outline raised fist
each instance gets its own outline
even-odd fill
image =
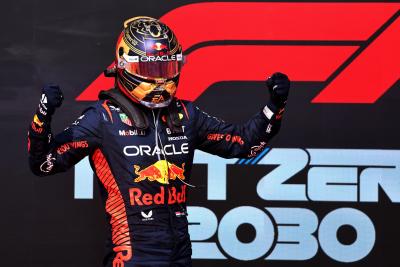
[[[42,89],[42,93],[40,101],[38,113],[45,117],[49,117],[54,114],[56,108],[60,107],[62,103],[63,99],[63,95],[59,85],[49,84],[49,85],[45,85]]]
[[[271,76],[267,78],[266,83],[269,90],[270,91],[271,99],[272,104],[278,109],[283,107],[285,105],[288,98],[290,86],[290,81],[287,75],[284,74],[279,72],[276,72]]]

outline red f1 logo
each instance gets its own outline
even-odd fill
[[[305,3],[219,2],[191,4],[177,8],[164,15],[161,20],[171,27],[178,36],[189,62],[183,68],[177,97],[193,101],[213,84],[222,81],[263,81],[268,74],[278,71],[286,73],[294,81],[308,81],[325,82],[326,86],[311,102],[316,103],[374,103],[392,86],[398,81],[400,72],[400,3]],[[78,101],[96,100],[99,90],[114,87],[114,80],[101,75],[77,97]]]

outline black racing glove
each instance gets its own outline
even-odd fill
[[[290,86],[290,81],[287,75],[284,74],[279,72],[276,72],[271,76],[267,78],[266,83],[267,86],[269,90],[271,98],[268,104],[268,106],[273,112],[277,112],[282,113],[286,104],[286,102],[288,98]]]
[[[40,120],[41,121],[49,123],[51,120],[51,118],[57,108],[61,106],[63,99],[63,95],[61,90],[59,86],[54,84],[47,84],[49,85],[45,85],[42,89],[42,93],[39,105],[36,114],[37,116]]]
[[[49,144],[52,138],[51,131],[51,125],[50,127],[51,118],[57,108],[61,106],[63,100],[63,96],[61,91],[58,85],[49,84],[42,88],[42,93],[39,105],[30,124],[28,131],[28,150],[32,158],[39,158],[43,162],[43,157],[47,152],[49,148]],[[31,151],[30,149],[31,147],[35,148]]]

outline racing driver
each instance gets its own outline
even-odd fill
[[[248,158],[257,156],[265,147],[268,141],[278,132],[289,91],[290,82],[287,76],[276,72],[265,81],[271,97],[265,106],[243,125],[231,124],[209,115],[190,102],[175,97],[180,74],[184,61],[181,46],[170,28],[158,20],[150,17],[136,17],[126,21],[122,32],[117,41],[115,66],[105,71],[105,75],[115,77],[115,88],[100,93],[98,101],[86,109],[78,119],[62,132],[55,136],[51,132],[51,122],[54,111],[62,104],[63,96],[58,85],[44,85],[39,105],[29,127],[28,139],[29,161],[32,172],[40,177],[66,171],[84,157],[89,156],[91,166],[99,181],[109,227],[109,237],[106,244],[107,252],[102,263],[107,267],[191,266],[191,244],[188,232],[188,223],[185,203],[191,174],[194,151],[197,149],[226,158]]]

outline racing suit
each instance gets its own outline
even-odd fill
[[[254,157],[262,151],[266,144],[279,130],[281,114],[276,114],[267,106],[256,114],[247,122],[241,125],[227,123],[202,111],[191,102],[175,99],[170,105],[176,105],[182,124],[182,133],[174,134],[165,123],[166,109],[148,109],[136,103],[151,123],[147,130],[138,130],[132,127],[132,122],[121,109],[105,100],[100,100],[85,110],[81,116],[65,130],[53,138],[50,127],[50,122],[42,122],[36,115],[29,128],[29,159],[32,172],[39,176],[50,175],[67,170],[86,156],[89,156],[91,166],[99,182],[109,225],[108,251],[103,262],[105,267],[170,266],[191,266],[191,246],[188,230],[188,224],[185,204],[195,149],[228,158]]]

